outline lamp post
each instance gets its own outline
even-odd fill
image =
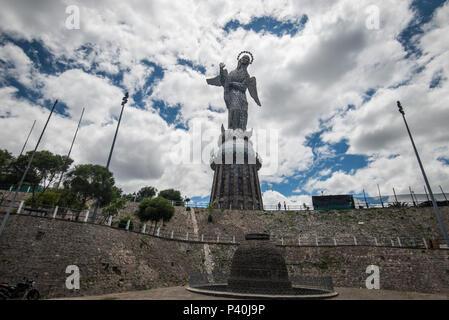
[[[69,151],[67,155],[67,160],[70,158],[71,152],[80,126],[83,116],[85,108],[83,108],[82,111],[78,124],[78,125],[73,138],[72,141]],[[56,189],[59,189],[59,187],[61,183],[65,172],[62,172],[59,180],[57,184]]]
[[[397,105],[400,113],[401,113],[408,133],[417,159],[428,190],[430,195],[435,213],[445,240],[447,246],[449,247],[449,237],[446,230],[444,223],[441,217],[440,212],[431,189],[424,169],[420,158],[410,131],[405,117],[405,113],[403,110],[401,103],[397,100]]]
[[[112,145],[110,151],[107,163],[106,168],[109,168],[109,166],[112,154],[117,136],[121,120],[125,104],[127,103],[128,99],[128,92],[126,92],[124,97],[122,99],[122,106],[120,115],[117,126],[116,131],[114,136]]]
[[[129,96],[127,91],[122,99],[121,107],[122,106],[116,130],[111,147],[106,166],[107,170],[109,167],[112,155],[116,140],[122,116],[125,104],[128,102],[128,98]],[[96,216],[99,205],[99,201],[96,202],[96,203],[91,222],[95,223]]]
[[[23,150],[24,151],[29,138],[35,125],[36,121],[35,119],[33,123],[33,124],[30,130],[25,142],[19,155],[19,157],[23,154]]]

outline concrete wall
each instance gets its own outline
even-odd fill
[[[11,215],[3,233],[0,237],[0,281],[14,283],[25,277],[34,278],[43,296],[47,297],[96,294],[186,284],[191,273],[202,272],[202,245],[189,243],[164,240],[131,232],[113,229],[103,226],[28,216]],[[80,270],[81,288],[80,292],[72,292],[65,288],[66,270],[67,265],[77,265]]]
[[[15,283],[25,276],[36,280],[38,288],[44,297],[87,295],[187,284],[189,275],[193,273],[205,272],[206,250],[214,272],[228,272],[236,245],[206,245],[189,242],[166,240],[127,231],[114,229],[103,226],[21,215],[12,215],[0,239],[0,281]],[[313,274],[329,275],[333,277],[335,286],[364,287],[366,267],[371,264],[379,265],[381,272],[381,288],[425,292],[449,292],[449,250],[432,250],[354,246],[348,247],[279,247],[284,253],[290,274]],[[279,224],[279,228],[309,228],[313,231],[311,222],[299,224],[307,213],[288,214],[284,213],[274,214],[269,218],[262,212],[249,213],[247,217],[241,212],[231,212],[227,215],[215,211],[213,223],[207,223],[207,211],[200,211],[195,214],[200,232],[228,234],[259,231],[261,226],[265,228],[278,225],[275,219],[296,219],[297,226]],[[73,292],[65,288],[66,266],[75,264],[81,269],[81,290]],[[407,220],[398,217],[389,222],[387,214],[372,221],[382,221],[382,226],[375,226],[376,230],[391,231],[396,220],[404,221],[398,228],[406,231]],[[179,213],[176,225],[181,228],[183,223],[189,226],[189,214]],[[429,219],[431,211],[421,213],[422,220]],[[426,221],[434,233],[438,234],[437,226]],[[353,226],[342,226],[341,232],[348,232]],[[318,223],[318,229],[326,232],[326,227]],[[339,226],[333,226],[337,231]]]

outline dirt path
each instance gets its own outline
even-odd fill
[[[212,274],[214,268],[214,264],[211,253],[210,248],[208,244],[204,244],[203,247],[205,262],[204,261],[205,269],[207,274]],[[194,234],[198,236],[199,229],[195,214],[194,208],[191,208],[190,213],[191,220],[193,225]]]

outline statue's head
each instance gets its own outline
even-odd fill
[[[250,64],[250,57],[247,55],[245,55],[241,57],[239,61],[241,64],[248,65]]]
[[[239,67],[242,65],[247,66],[252,63],[254,59],[252,54],[248,51],[244,51],[240,52],[237,58]]]

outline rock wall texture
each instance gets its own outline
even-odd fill
[[[131,232],[109,228],[110,227],[29,216],[11,215],[3,233],[0,237],[0,282],[16,283],[26,277],[34,279],[42,295],[48,297],[96,294],[186,284],[191,273],[203,272],[202,244],[164,240]],[[68,265],[78,265],[80,272],[80,291],[71,291],[65,288],[65,281],[68,276],[65,272]]]
[[[54,297],[88,295],[188,284],[189,274],[205,272],[205,244],[185,241],[175,241],[97,225],[24,215],[11,215],[4,231],[0,238],[0,282],[16,283],[24,277],[34,278],[43,297]],[[449,249],[432,250],[359,246],[335,247],[305,247],[285,246],[280,248],[284,255],[290,275],[332,275],[335,286],[356,287],[365,287],[366,267],[372,264],[380,266],[381,288],[425,292],[449,292]],[[348,234],[393,234],[418,236],[422,234],[439,236],[438,225],[431,208],[413,209],[395,209],[350,211],[346,212],[290,212],[214,211],[212,222],[208,222],[209,212],[205,209],[195,209],[196,230],[203,234],[243,235],[248,232],[288,233],[341,235]],[[208,244],[207,250],[213,266],[213,272],[227,273],[237,245],[226,245]],[[175,217],[165,228],[194,230],[190,213],[183,208],[177,208]],[[80,290],[66,290],[65,281],[68,276],[65,272],[67,265],[77,265],[80,270]],[[442,213],[447,224],[447,208],[442,208]]]

